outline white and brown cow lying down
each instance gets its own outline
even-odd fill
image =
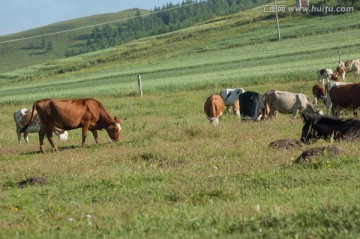
[[[20,145],[21,143],[21,132],[20,134],[21,129],[25,127],[26,124],[28,124],[31,117],[31,109],[26,108],[22,108],[14,112],[14,115],[13,113],[18,139]],[[23,132],[23,136],[27,144],[28,142],[29,144],[28,133],[38,133],[40,130],[41,125],[40,122],[39,116],[38,116],[36,111],[34,111],[34,115],[27,129]],[[59,137],[60,140],[67,140],[68,138],[68,132],[61,129],[55,128],[54,127],[53,132],[54,134]]]
[[[328,83],[329,82],[333,75],[333,70],[328,68],[319,68],[317,71],[317,73],[318,79],[317,79],[319,83],[322,83],[324,85],[325,82],[324,81],[325,79]]]
[[[210,95],[206,100],[204,104],[204,110],[206,114],[207,118],[210,122],[211,124],[216,125],[219,123],[219,118],[222,116],[225,109],[225,104],[223,100],[220,95]],[[238,102],[237,100],[237,104],[238,106]]]
[[[305,112],[314,114],[318,114],[323,115],[322,111],[320,111],[313,105],[305,94],[299,93],[294,93],[283,91],[274,90],[270,90],[264,94],[265,99],[269,105],[270,111],[269,115],[277,117],[277,112],[284,113],[292,113],[294,118],[298,115],[299,112]]]
[[[234,112],[237,117],[240,117],[240,113],[238,105],[239,104],[235,102],[238,100],[239,100],[239,95],[245,92],[246,91],[242,88],[235,88],[233,89],[222,89],[219,93],[225,104],[227,113],[228,112],[230,112],[230,107],[233,107]]]
[[[55,151],[58,150],[52,139],[52,130],[55,128],[60,128],[66,130],[70,130],[78,128],[82,128],[82,145],[85,145],[85,139],[89,130],[91,131],[95,139],[96,143],[99,143],[97,130],[105,129],[112,140],[116,141],[120,140],[121,123],[126,119],[122,120],[116,117],[112,118],[105,110],[102,104],[98,100],[91,98],[86,99],[44,99],[36,101],[33,105],[30,123],[33,118],[33,114],[36,110],[41,122],[41,127],[39,133],[40,151],[44,152],[44,139],[45,135]],[[20,132],[27,130],[30,125],[29,122]]]

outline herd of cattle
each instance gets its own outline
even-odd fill
[[[294,118],[301,112],[304,124],[301,140],[307,142],[321,138],[328,138],[332,135],[337,139],[360,137],[360,121],[356,119],[340,120],[341,109],[351,109],[357,118],[356,110],[360,105],[360,83],[338,82],[339,77],[344,81],[346,72],[352,72],[359,77],[360,65],[360,60],[351,60],[344,62],[340,62],[335,71],[328,69],[321,69],[317,71],[319,83],[313,86],[312,92],[314,96],[315,106],[305,94],[274,90],[269,90],[264,95],[251,91],[246,91],[242,88],[221,90],[219,95],[212,95],[207,98],[203,108],[211,124],[218,124],[220,118],[225,111],[225,106],[228,113],[232,107],[236,116],[245,119],[250,119],[258,121],[270,117],[277,117],[278,113],[292,113]],[[28,144],[28,133],[39,132],[40,151],[44,152],[44,137],[46,136],[54,150],[58,150],[52,138],[53,134],[57,135],[61,140],[68,140],[68,130],[82,128],[82,144],[84,145],[88,130],[92,132],[97,144],[98,136],[97,130],[105,129],[112,140],[119,141],[121,128],[121,124],[126,118],[122,120],[116,117],[112,118],[105,110],[100,102],[91,98],[86,99],[44,99],[36,101],[31,109],[20,109],[14,113],[14,119],[19,142],[21,145],[21,134],[24,133],[24,139]],[[326,107],[326,113],[332,115],[332,117],[325,116],[323,112],[317,108],[319,99]],[[327,82],[324,89],[325,79]]]
[[[315,84],[312,89],[315,104],[314,106],[305,94],[274,90],[269,90],[262,95],[256,92],[246,91],[242,88],[230,89],[222,89],[218,95],[212,95],[207,98],[204,104],[204,110],[211,124],[219,124],[219,119],[225,111],[229,113],[231,106],[236,116],[245,119],[251,119],[257,121],[278,115],[278,112],[283,113],[292,113],[294,118],[300,113],[305,123],[303,129],[301,140],[307,142],[321,138],[327,139],[332,136],[336,139],[352,139],[360,137],[360,121],[356,119],[351,119],[345,120],[339,119],[343,109],[349,109],[353,111],[355,117],[357,118],[357,113],[356,109],[360,106],[360,83],[356,83],[344,82],[346,72],[354,72],[355,76],[359,76],[360,66],[360,60],[352,60],[344,62],[340,62],[334,73],[331,69],[320,69],[317,71],[319,83]],[[324,115],[323,111],[317,108],[319,99],[323,103],[326,108],[326,114],[331,116]],[[344,81],[339,83],[339,76]]]

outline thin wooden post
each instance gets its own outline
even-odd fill
[[[139,74],[137,74],[138,84],[139,91],[140,95],[141,98],[142,96],[142,90],[141,79],[141,75]]]
[[[282,39],[281,38],[280,29],[278,15],[278,6],[276,4],[276,0],[274,0],[276,11],[276,18],[277,26],[278,40]]]

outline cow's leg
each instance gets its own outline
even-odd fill
[[[52,136],[53,136],[52,129],[47,129],[46,132],[46,136],[52,147],[54,151],[57,151],[57,147],[54,142]]]
[[[99,143],[98,138],[98,132],[95,130],[93,130],[92,133],[94,137],[96,144],[98,144]]]
[[[86,122],[83,122],[82,133],[82,146],[86,145],[85,144],[85,140],[87,136],[88,130],[90,126],[91,121],[90,123],[90,121]]]
[[[25,131],[24,134],[24,138],[27,144],[28,142],[29,144],[28,132]]]
[[[226,108],[226,112],[230,114],[231,113],[230,109],[230,105],[227,105]]]
[[[314,96],[314,101],[316,108],[318,105],[318,101],[316,96]]]
[[[21,144],[21,133],[17,132],[18,140],[19,144]]]
[[[44,152],[44,144],[45,130],[41,128],[38,134],[39,134],[39,135],[40,151],[43,152]]]

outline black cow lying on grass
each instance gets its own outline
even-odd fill
[[[344,140],[352,140],[360,137],[360,120],[354,119],[350,119],[344,120],[336,118],[325,116],[312,115],[308,114],[302,113],[302,117],[304,120],[304,125],[302,131],[301,141],[305,143],[310,143],[322,138],[326,140],[331,138],[332,136],[334,140],[346,139]]]

